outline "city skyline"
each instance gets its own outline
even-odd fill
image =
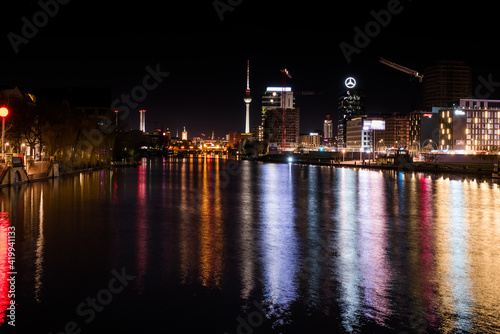
[[[497,16],[492,2],[452,3],[394,0],[318,2],[220,0],[119,2],[115,1],[25,0],[5,2],[0,11],[0,114],[2,121],[0,176],[0,329],[24,333],[408,333],[497,333],[500,328],[500,161],[500,63],[497,56]]]
[[[334,100],[345,91],[344,81],[347,76],[354,76],[367,94],[367,113],[410,113],[415,91],[421,89],[418,82],[410,82],[409,76],[379,63],[378,59],[382,57],[420,71],[438,60],[463,60],[473,68],[473,90],[495,99],[500,75],[493,52],[477,52],[471,45],[490,45],[493,24],[486,7],[477,6],[472,8],[459,4],[446,8],[428,8],[420,3],[383,1],[367,4],[338,4],[334,13],[324,5],[297,7],[243,2],[222,13],[216,10],[214,2],[206,2],[198,7],[179,4],[171,5],[169,19],[165,19],[166,11],[155,12],[156,6],[146,4],[136,11],[126,6],[96,11],[94,2],[87,5],[58,2],[57,12],[32,0],[31,8],[12,4],[11,15],[2,23],[4,67],[0,84],[25,88],[38,87],[102,86],[113,87],[113,99],[141,84],[147,68],[157,66],[170,74],[132,111],[148,110],[147,128],[153,127],[154,122],[175,129],[186,125],[193,134],[215,131],[216,136],[223,136],[229,131],[245,131],[245,104],[242,100],[245,87],[244,79],[247,59],[252,63],[251,90],[254,96],[250,108],[250,128],[260,121],[260,102],[258,98],[267,86],[281,86],[281,68],[288,68],[295,76],[286,83],[296,91],[323,91],[323,96],[299,96],[296,103],[302,109],[301,133],[321,128],[324,117],[329,114],[336,120]],[[466,13],[470,16],[481,14],[481,25],[477,27],[443,23],[441,17],[461,17]],[[130,128],[136,128],[139,121],[139,112],[133,112],[127,120]],[[148,17],[147,21],[116,25],[117,20],[131,22],[136,17]],[[282,47],[268,47],[281,38],[291,41]],[[38,12],[46,12],[47,21],[32,21]],[[35,33],[26,38],[30,25],[39,22]],[[79,16],[86,16],[95,24],[90,25]],[[15,35],[27,40],[11,39]]]

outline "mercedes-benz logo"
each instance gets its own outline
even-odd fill
[[[353,77],[349,77],[345,80],[345,84],[347,88],[351,88],[355,87],[356,83],[356,81]]]

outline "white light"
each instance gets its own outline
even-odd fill
[[[345,80],[345,84],[347,88],[354,88],[356,85],[356,81],[353,77],[349,77]]]
[[[283,90],[286,92],[291,92],[291,87],[284,87],[284,90],[283,88],[283,87],[267,87],[266,91],[269,92],[282,92]]]
[[[289,163],[293,162],[293,158],[292,157],[288,157],[288,161]]]
[[[465,112],[462,110],[458,110],[458,109],[454,111],[455,115],[465,115]]]
[[[364,120],[363,125],[363,130],[385,130],[385,120]]]

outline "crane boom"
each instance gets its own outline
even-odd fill
[[[419,79],[419,82],[422,82],[423,76],[422,74],[419,74],[419,72],[408,68],[406,67],[387,60],[381,57],[379,61],[384,64],[400,71],[411,75]]]

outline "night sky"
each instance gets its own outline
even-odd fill
[[[232,10],[220,9],[222,20],[214,5],[215,1],[134,2],[68,1],[42,0],[11,4],[0,12],[1,85],[17,85],[23,88],[84,86],[113,87],[113,99],[141,84],[148,66],[170,73],[158,87],[148,92],[146,97],[126,120],[130,128],[138,128],[138,109],[147,109],[147,130],[163,125],[173,132],[186,126],[190,137],[204,133],[222,136],[231,131],[243,131],[245,107],[243,100],[246,82],[246,60],[250,58],[251,118],[251,126],[260,123],[260,97],[266,86],[281,86],[281,68],[287,68],[293,77],[287,82],[296,91],[318,91],[324,94],[316,96],[297,96],[296,103],[301,109],[301,132],[306,133],[322,127],[322,121],[328,113],[336,119],[337,97],[346,90],[343,83],[347,76],[354,76],[365,91],[368,113],[406,113],[410,111],[412,101],[418,98],[418,81],[410,82],[409,76],[379,63],[381,57],[420,71],[436,60],[464,60],[473,67],[473,92],[480,76],[500,82],[500,72],[496,52],[500,41],[496,10],[493,2],[450,2],[448,7],[436,7],[435,2],[411,1],[330,2],[322,1],[293,2],[289,1],[222,0],[215,2]],[[379,13],[389,7],[397,13],[391,14],[390,21],[369,37],[370,41],[347,61],[339,45],[342,41],[355,47],[355,26],[364,31],[368,22],[375,21],[372,11]],[[38,31],[18,45],[17,54],[8,33],[22,37],[26,20],[33,24],[35,18],[39,20]],[[40,14],[42,2],[52,14]],[[496,90],[491,97],[498,97]]]

